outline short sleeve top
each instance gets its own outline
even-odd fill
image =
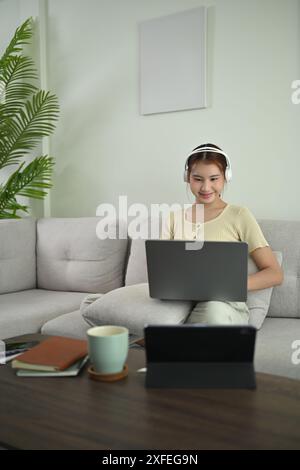
[[[173,212],[171,211],[167,217],[164,217],[160,236],[161,239],[170,239],[195,240],[200,238],[200,228],[204,236],[204,241],[243,241],[248,243],[248,250],[249,254],[256,249],[262,247],[269,246],[258,223],[250,210],[246,207],[242,207],[228,204],[221,213],[215,218],[202,224],[190,222],[186,218],[186,211],[183,209]]]

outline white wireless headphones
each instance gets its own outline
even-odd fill
[[[188,163],[189,159],[193,154],[200,153],[208,151],[212,151],[212,152],[221,154],[225,157],[227,166],[225,172],[225,178],[227,182],[231,181],[232,177],[232,170],[230,161],[228,156],[223,151],[213,147],[206,146],[206,147],[197,148],[191,152],[187,159],[185,164],[184,177],[184,181],[188,183]]]

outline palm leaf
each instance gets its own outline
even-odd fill
[[[29,153],[36,145],[39,141],[41,137],[50,135],[55,128],[55,122],[57,121],[59,109],[56,96],[42,90],[40,90],[18,110],[12,118],[6,119],[0,129],[1,134],[0,149],[0,168],[16,163],[17,159]]]
[[[19,168],[12,174],[4,185],[0,189],[0,218],[6,218],[8,211],[20,210],[26,210],[28,206],[22,206],[16,202],[16,196],[22,196],[40,199],[43,199],[47,193],[46,189],[48,189],[52,186],[51,182],[51,178],[54,162],[53,157],[42,156],[35,159],[24,167],[25,163],[20,164]]]
[[[0,117],[2,118],[6,115],[12,115],[19,106],[19,103],[37,91],[37,87],[30,83],[28,83],[24,80],[30,80],[37,79],[37,73],[34,67],[34,62],[28,57],[16,56],[11,58],[7,61],[6,66],[2,71],[0,69]]]
[[[2,122],[5,116],[12,115],[18,107],[20,100],[22,101],[38,90],[33,84],[25,82],[28,80],[33,80],[37,79],[37,72],[32,59],[21,55],[15,55],[21,51],[24,44],[27,44],[32,35],[32,18],[28,18],[16,31],[13,38],[10,43],[5,52],[0,60],[0,122]]]
[[[0,211],[0,219],[13,218],[17,218],[17,219],[21,218],[18,214],[17,216],[17,211],[23,211],[27,213],[28,213],[28,206],[18,203],[16,199],[14,197],[11,201],[7,202],[5,209],[1,210]],[[1,188],[0,190],[0,195],[1,193]]]
[[[38,157],[25,166],[25,160],[20,165],[20,158],[26,156],[44,136],[48,136],[53,132],[58,116],[59,108],[56,96],[48,92],[39,89],[32,83],[37,77],[37,72],[31,58],[22,55],[21,51],[24,44],[28,44],[33,33],[32,26],[32,18],[28,18],[16,31],[10,43],[0,60],[0,169],[13,164],[19,165],[17,169],[0,188],[0,218],[19,218],[17,211],[28,211],[28,206],[20,204],[17,200],[18,195],[38,199],[43,199],[52,185],[51,178],[54,162],[52,158],[47,156]]]
[[[21,26],[17,28],[15,33],[13,37],[0,60],[0,71],[4,64],[12,55],[17,54],[22,51],[22,46],[29,43],[29,39],[31,38],[33,33],[32,26],[32,18],[28,18]]]

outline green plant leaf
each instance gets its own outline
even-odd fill
[[[7,60],[5,68],[0,69],[0,117],[2,118],[6,115],[10,115],[9,108],[12,106],[16,107],[19,103],[18,102],[27,98],[37,91],[37,87],[31,83],[28,83],[24,80],[32,80],[37,79],[37,74],[32,59],[28,57],[15,56]]]
[[[26,101],[24,105],[11,117],[7,118],[0,129],[1,138],[0,145],[0,168],[16,163],[17,159],[29,153],[37,144],[43,136],[48,136],[55,130],[55,123],[58,118],[59,107],[56,96],[40,89],[30,100]]]
[[[33,20],[31,16],[19,27],[17,28],[15,33],[13,37],[0,60],[0,70],[6,60],[12,56],[22,51],[22,46],[29,43],[29,39],[32,37],[33,31],[32,27],[33,25]]]
[[[10,175],[6,182],[0,184],[0,218],[20,218],[18,211],[28,212],[28,206],[17,202],[17,196],[25,196],[30,198],[43,199],[52,185],[51,179],[54,162],[53,158],[48,156],[38,157],[26,165],[25,160],[20,164],[20,159],[27,156],[31,152],[44,136],[48,136],[54,131],[59,112],[58,98],[50,92],[38,89],[33,82],[37,77],[37,72],[33,60],[22,54],[22,48],[24,44],[28,44],[33,32],[33,23],[32,18],[28,18],[16,31],[13,37],[0,60],[0,169],[10,165],[17,165],[17,169]]]
[[[21,218],[18,214],[17,216],[17,211],[23,211],[27,213],[28,213],[28,206],[20,204],[15,200],[17,199],[13,199],[13,200],[7,203],[6,208],[5,210],[0,211],[0,219],[12,218],[16,219],[15,218],[19,219]]]
[[[0,187],[0,219],[3,214],[13,210],[17,207],[18,210],[26,210],[27,206],[22,206],[16,202],[16,195],[39,199],[43,199],[48,192],[44,190],[52,187],[51,178],[54,162],[53,158],[48,156],[42,156],[36,158],[31,162],[25,166],[25,162],[22,162],[16,171],[10,176],[5,184]]]

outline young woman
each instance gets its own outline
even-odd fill
[[[259,271],[254,274],[248,276],[248,291],[262,289],[282,284],[283,278],[283,273],[255,218],[247,208],[226,203],[222,198],[222,193],[225,183],[231,179],[231,166],[228,156],[217,146],[213,144],[205,144],[195,148],[186,161],[185,174],[185,180],[189,185],[191,191],[195,197],[195,202],[190,209],[171,212],[170,216],[163,226],[161,235],[161,239],[179,239],[194,240],[199,239],[199,230],[201,226],[204,230],[204,241],[244,241],[248,243],[248,250]],[[249,320],[249,311],[245,302],[234,302],[208,301],[197,303],[185,322],[189,323],[224,324],[247,324]],[[204,226],[203,228],[197,217],[197,204],[203,204],[204,210]]]

